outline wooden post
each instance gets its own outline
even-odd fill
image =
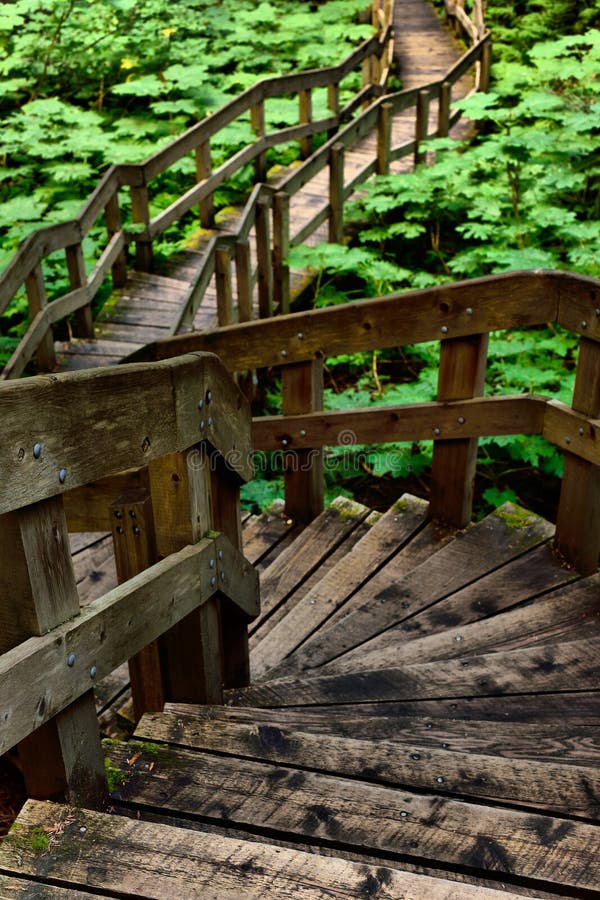
[[[25,283],[31,320],[33,320],[37,314],[43,311],[47,304],[47,300],[42,265],[38,263],[27,277]],[[52,327],[49,326],[37,349],[36,356],[38,367],[43,371],[50,371],[56,367],[56,360]]]
[[[289,267],[286,262],[289,251],[289,231],[290,227],[289,212],[289,195],[284,192],[275,193],[273,208],[273,300],[279,314],[288,314],[290,307],[290,280]]]
[[[248,643],[248,619],[235,604],[223,596],[221,602],[221,629],[223,649],[223,683],[226,688],[243,687],[250,684],[249,650]],[[211,482],[213,527],[227,536],[236,549],[242,551],[242,536],[239,482],[235,474],[229,471],[222,459],[218,459],[216,466],[211,467]]]
[[[147,227],[150,222],[149,195],[147,185],[136,187],[131,187],[132,215],[134,224],[142,224]],[[146,237],[141,238],[137,235],[135,243],[135,250],[136,268],[141,271],[152,272],[153,260],[152,242]]]
[[[210,140],[206,140],[196,148],[195,156],[196,160],[196,171],[198,183],[210,177],[212,168]],[[199,203],[199,209],[201,225],[205,228],[211,228],[214,224],[214,200],[212,194]]]
[[[362,63],[362,90],[373,85],[373,55],[371,54],[365,58]],[[365,110],[369,105],[369,101],[367,98],[362,105],[362,109]]]
[[[105,208],[106,227],[109,240],[115,234],[121,230],[121,218],[117,190],[110,198]],[[126,257],[126,253],[124,249],[119,255],[111,269],[112,274],[113,286],[116,288],[124,286],[127,280]]]
[[[238,240],[235,245],[236,277],[239,314],[239,321],[244,322],[252,320],[253,316],[251,255],[249,242],[246,238],[245,240]]]
[[[391,140],[392,116],[393,105],[387,102],[380,105],[378,111],[377,155],[378,175],[384,175],[389,174],[390,164]]]
[[[487,92],[489,88],[491,68],[491,61],[492,51],[491,42],[489,39],[483,46],[480,67],[478,90],[482,92]]]
[[[451,96],[452,86],[450,82],[443,82],[440,89],[438,112],[438,137],[448,137],[450,128],[450,116]]]
[[[111,520],[116,569],[119,583],[123,582],[146,569],[158,561],[155,543],[153,514],[150,493],[144,489],[122,496],[111,505]],[[164,699],[158,641],[154,641],[129,660],[129,670],[136,723],[145,712],[161,712],[164,705]]]
[[[421,143],[427,138],[428,130],[429,108],[429,94],[427,90],[420,90],[417,98],[416,117],[415,149],[414,162],[415,166],[420,163],[426,161],[426,151],[421,150]]]
[[[71,559],[66,520],[61,497],[56,497],[3,516],[0,521],[0,591],[3,601],[0,611],[0,654],[33,636],[44,634],[71,618],[79,615],[79,600]],[[90,690],[19,744],[19,753],[29,796],[49,798],[65,793],[72,804],[101,809],[108,798],[99,730],[92,688],[96,671],[91,669],[89,675]],[[65,657],[65,669],[78,666],[77,654]],[[45,701],[41,700],[40,716],[46,713]],[[53,692],[48,684],[48,696]]]
[[[210,479],[207,460],[201,457],[206,444],[200,444],[196,452],[170,454],[149,464],[149,472],[157,551],[159,557],[165,557],[189,544],[196,543],[211,527]],[[222,702],[222,659],[218,603],[215,597],[187,616],[160,638],[163,685],[166,700],[181,702],[218,704]],[[207,407],[207,420],[210,413]]]
[[[255,134],[259,139],[265,136],[265,116],[264,101],[260,100],[259,102],[251,107],[251,126]],[[259,184],[267,181],[267,164],[266,151],[259,153],[255,160],[255,181]]]
[[[285,497],[286,511],[289,516],[300,523],[308,523],[323,510],[324,480],[323,449],[291,450],[283,453],[284,465]],[[282,393],[283,415],[293,415],[321,410],[323,406],[323,364],[321,359],[287,365],[282,367]]]
[[[477,446],[477,438],[445,440],[441,433],[439,439],[435,440],[433,454],[430,511],[431,518],[440,520],[457,527],[463,527],[471,521]],[[487,356],[488,334],[444,340],[441,346],[437,402],[443,402],[483,396]]]
[[[312,94],[311,89],[301,89],[299,92],[299,124],[309,124],[312,120]],[[300,139],[300,155],[303,160],[308,158],[312,154],[313,142],[312,135],[308,135]]]
[[[335,144],[330,151],[329,167],[330,171],[330,183],[329,194],[330,204],[329,233],[328,238],[329,242],[341,243],[343,239],[344,180],[344,146],[341,142]]]
[[[272,262],[270,217],[271,199],[269,195],[258,197],[256,208],[255,229],[257,257],[259,313],[259,318],[267,318],[273,316],[273,275]]]
[[[572,564],[584,575],[593,574],[597,569],[600,550],[600,467],[566,452],[564,470],[556,527],[555,546],[563,557]],[[572,407],[577,411],[594,419],[600,418],[600,344],[582,337],[580,344],[578,363]]]
[[[84,258],[81,243],[66,248],[66,257],[70,286],[73,290],[86,286],[87,280]],[[74,312],[73,336],[86,339],[94,339],[94,330],[91,303],[89,303]]]
[[[337,126],[328,131],[328,138],[330,139],[335,134],[340,123],[339,121],[340,109],[340,91],[338,83],[333,83],[328,85],[327,90],[328,104],[328,108],[337,119]]]
[[[217,247],[215,254],[215,265],[218,321],[219,326],[228,325],[232,324],[234,320],[233,313],[233,300],[232,285],[230,252],[229,247]]]

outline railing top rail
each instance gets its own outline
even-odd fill
[[[250,421],[249,405],[219,360],[211,354],[198,353],[164,363],[105,368],[52,376],[40,376],[0,385],[0,413],[3,423],[3,440],[0,449],[0,515],[128,468],[143,466],[168,453],[184,451],[206,439],[225,459],[231,459],[240,478],[246,480],[252,477]]]
[[[509,328],[520,328],[554,321],[589,338],[600,340],[600,321],[595,313],[600,293],[600,280],[567,272],[548,270],[532,270],[490,276],[372,299],[355,301],[344,305],[218,328],[210,332],[185,334],[155,342],[133,355],[131,359],[165,359],[194,349],[215,352],[230,370],[288,364],[313,358],[332,356],[342,352],[365,351],[430,340],[445,339]]]

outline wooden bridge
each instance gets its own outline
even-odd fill
[[[600,889],[599,593],[600,513],[600,282],[561,271],[510,274],[314,311],[289,313],[280,295],[277,315],[163,337],[138,350],[131,364],[13,380],[1,385],[0,500],[0,754],[17,746],[30,798],[0,848],[0,896],[72,900],[133,897],[416,898],[596,897]],[[322,410],[323,360],[339,353],[441,341],[437,402],[329,413]],[[556,527],[510,503],[472,525],[473,476],[480,435],[543,434],[566,458]],[[357,443],[434,440],[430,503],[405,494],[383,515],[342,497],[323,510],[323,447],[343,444],[350,431]],[[489,333],[550,323],[580,336],[576,384],[571,408],[545,395],[483,397]],[[239,487],[252,477],[252,450],[279,450],[285,465],[285,510],[242,521]],[[282,369],[283,415],[255,419],[231,374],[268,367]],[[137,728],[132,740],[101,740],[97,706],[107,715],[128,666]],[[55,303],[62,311],[89,295],[89,284],[39,310],[39,336]],[[272,254],[269,279],[250,268],[252,289],[278,285],[284,258]],[[125,238],[118,232],[103,266],[118,265]],[[131,237],[141,255],[149,253],[148,229]],[[225,251],[227,235],[214,236],[214,258]],[[32,298],[41,278],[30,271],[26,281]],[[115,586],[105,564],[114,547]],[[436,89],[445,108],[447,78]],[[375,123],[386,117],[377,99]]]

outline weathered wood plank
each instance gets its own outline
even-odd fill
[[[251,633],[256,632],[268,617],[318,566],[328,555],[368,514],[368,509],[340,496],[318,518],[314,520],[286,550],[280,553],[261,578],[261,614],[251,627]]]
[[[90,900],[90,894],[86,891],[82,891],[66,887],[58,887],[36,881],[32,881],[21,877],[15,878],[0,874],[0,900],[17,900],[32,896],[40,900]],[[109,894],[93,894],[101,900],[110,900]]]
[[[470,803],[285,767],[191,751],[156,748],[152,756],[141,753],[132,765],[127,763],[131,751],[126,745],[109,749],[110,760],[129,775],[119,791],[128,804],[224,822],[284,835],[296,834],[317,842],[385,852],[393,859],[417,857],[421,860],[444,862],[474,870],[536,879],[539,883],[595,888],[598,882],[600,832],[596,827],[574,821]],[[164,773],[168,767],[169,780],[165,782]]]
[[[398,558],[403,576],[397,576],[395,558],[360,590],[352,599],[351,615],[330,620],[301,651],[303,668],[319,665],[363,643],[390,628],[412,618],[438,601],[471,583],[548,538],[553,526],[533,514],[520,511],[510,504],[506,504],[443,547],[426,561],[406,574],[404,558]]]
[[[286,510],[291,517],[302,524],[308,523],[322,512],[324,500],[324,473],[323,454],[321,449],[297,450],[289,447],[290,439],[282,438],[279,447],[284,449],[283,460]],[[282,374],[282,405],[284,414],[297,414],[323,409],[323,363],[321,359],[284,367]]]
[[[600,819],[600,772],[597,767],[577,764],[564,765],[558,760],[552,762],[533,759],[513,759],[484,751],[467,753],[456,749],[424,747],[419,741],[370,739],[343,738],[339,736],[316,735],[270,725],[246,725],[209,722],[203,724],[193,717],[186,719],[175,714],[148,714],[138,725],[135,737],[190,749],[223,753],[236,758],[253,759],[300,767],[304,770],[323,772],[397,786],[405,786],[457,796],[489,798],[510,803],[526,803],[530,806],[552,810],[559,814]]]
[[[358,590],[365,581],[423,526],[426,513],[426,503],[407,494],[394,504],[388,512],[376,521],[349,554],[344,556],[307,594],[288,612],[284,620],[276,625],[267,636],[261,638],[252,653],[252,665],[254,676],[259,677],[293,651],[314,632]]]
[[[35,875],[38,880],[67,881],[74,886],[124,895],[154,900],[175,896],[198,900],[209,897],[236,898],[242,893],[246,898],[271,897],[276,900],[319,900],[326,895],[361,898],[376,891],[380,898],[412,897],[416,900],[465,900],[480,897],[491,900],[510,900],[521,895],[404,872],[389,867],[364,865],[331,856],[318,857],[305,852],[206,833],[78,810],[74,812],[53,804],[43,805],[29,802],[22,811],[18,825],[4,842],[0,851],[0,864],[7,872]],[[36,831],[47,829],[54,853],[35,852],[26,837]],[[60,900],[60,894],[47,893],[44,885],[39,896]],[[66,893],[65,900],[79,900],[79,896]]]
[[[278,546],[281,541],[294,527],[294,522],[285,513],[283,500],[276,500],[269,509],[264,512],[257,518],[244,527],[243,536],[243,552],[247,559],[253,564],[259,563],[267,553]]]
[[[541,694],[569,690],[575,682],[581,689],[594,690],[597,682],[596,656],[600,647],[600,639],[592,638],[530,648],[477,655],[464,659],[453,659],[403,667],[399,666],[339,675],[315,675],[303,678],[274,680],[237,692],[228,693],[228,702],[237,705],[268,706],[306,706],[323,704],[377,702],[397,700],[437,699],[534,693]]]

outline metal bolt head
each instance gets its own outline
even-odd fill
[[[211,427],[213,426],[214,421],[212,417],[209,417],[208,420],[208,426]]]
[[[67,662],[68,667],[73,667],[75,663],[76,659],[76,657],[74,653],[70,653],[68,657]]]
[[[136,511],[132,509],[129,510],[129,515],[132,519],[136,519],[137,517]]]
[[[583,427],[579,427],[578,432],[580,436],[583,436],[585,433],[585,431]]]
[[[201,410],[202,410],[204,406],[204,402],[202,399],[198,401],[198,409]]]
[[[226,580],[226,576],[224,571],[221,571],[220,574],[221,581],[225,581]]]
[[[211,402],[212,398],[212,393],[209,389],[206,394],[206,402],[209,403]]]
[[[408,816],[408,812],[404,811],[401,811],[400,814],[401,817],[403,818]]]
[[[97,674],[97,669],[95,665],[91,667],[90,672],[90,678],[94,680]]]
[[[444,783],[444,778],[440,776],[439,776],[435,779],[438,784]]]
[[[66,468],[61,468],[59,471],[59,483],[64,484],[67,478],[67,472]]]
[[[221,560],[223,559],[223,552],[222,550],[218,550],[218,559]]]
[[[285,438],[284,438],[281,440],[282,446],[287,447],[289,444],[289,440]]]
[[[570,444],[571,442],[571,438],[567,436],[565,439],[566,444]]]
[[[286,356],[287,358],[287,351],[282,349],[280,355],[285,358]]]
[[[136,525],[134,525],[132,531],[133,529],[133,534],[137,536],[138,535],[140,534],[140,528]]]
[[[122,513],[120,510],[115,510],[114,514],[115,518],[119,520],[123,518]]]
[[[41,443],[37,442],[34,444],[33,451],[33,455],[34,459],[39,459],[41,456],[42,451],[42,447]]]
[[[118,534],[122,534],[124,533],[124,529],[122,525],[118,525],[116,529],[116,530]]]
[[[211,558],[209,561],[209,566],[212,570],[215,566],[215,560]]]
[[[441,330],[442,334],[447,334],[448,332],[448,327],[445,325],[441,327]]]
[[[458,424],[462,425],[465,424],[465,417],[463,416],[459,416],[457,420]]]
[[[466,309],[466,314],[470,316],[473,315],[473,309],[469,307],[467,308]]]
[[[586,322],[585,320],[581,322],[581,328],[583,329],[587,329],[588,325],[587,320]]]
[[[205,428],[205,421],[201,419],[199,427],[201,431],[202,430]]]
[[[216,584],[216,578],[214,575],[212,578],[211,576],[210,583],[211,587],[214,587]]]
[[[434,435],[438,436],[441,434],[441,430],[439,427],[435,427],[433,430]]]
[[[455,637],[455,641],[457,642],[461,642],[463,639],[461,635],[456,635]]]
[[[298,332],[297,337],[299,340],[303,340],[304,339],[304,335],[302,332]]]
[[[300,436],[305,438],[307,433],[305,429],[301,429],[300,432]]]
[[[596,307],[595,312],[596,317],[600,317],[600,308],[597,308]]]

